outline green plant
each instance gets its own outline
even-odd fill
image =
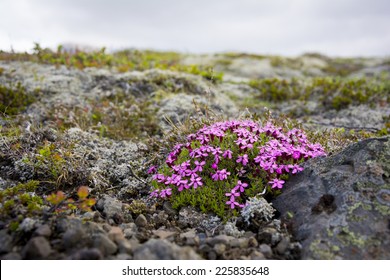
[[[0,84],[0,113],[3,113],[7,115],[15,115],[26,109],[29,105],[35,102],[36,98],[34,94],[27,93],[26,89],[22,85],[19,81],[16,85],[11,84],[7,86]]]
[[[61,191],[49,195],[46,199],[47,202],[52,205],[51,210],[57,213],[64,212],[70,210],[75,211],[73,210],[87,211],[91,211],[91,207],[95,205],[96,201],[94,198],[86,198],[89,196],[89,192],[88,187],[84,186],[80,186],[77,191],[77,200],[67,197],[65,193]]]
[[[326,155],[320,144],[311,144],[302,130],[295,128],[288,131],[282,131],[282,127],[277,127],[269,121],[264,127],[250,120],[231,120],[233,121],[218,122],[202,128],[195,133],[187,136],[187,142],[175,145],[165,162],[153,177],[153,183],[154,190],[151,194],[152,197],[169,198],[172,202],[173,207],[178,208],[188,205],[199,207],[202,212],[212,212],[223,218],[233,215],[237,215],[237,209],[243,208],[249,198],[265,192],[271,195],[277,195],[290,174],[294,174],[304,169],[298,164],[311,157]],[[153,165],[147,173],[156,173],[158,169]]]

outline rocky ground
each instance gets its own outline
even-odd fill
[[[37,54],[39,59],[0,53],[0,163],[0,259],[390,259],[390,253],[390,89],[390,65],[388,60],[377,58],[336,59],[311,53],[297,58],[272,57],[242,54],[194,55],[176,55],[174,68],[169,63],[140,68],[96,64],[80,67],[47,61]],[[241,215],[225,223],[212,213],[202,213],[199,209],[188,207],[174,210],[168,201],[157,201],[149,197],[151,178],[147,171],[151,164],[164,158],[178,138],[179,128],[205,120],[236,118],[267,114],[265,107],[269,108],[275,117],[285,115],[301,123],[314,140],[320,141],[327,149],[329,156],[310,160],[304,164],[305,170],[291,178],[281,195],[271,201],[256,199],[258,207],[275,207],[273,219],[267,222],[262,215],[253,215],[247,223]],[[47,197],[58,191],[75,201],[71,206],[61,203],[57,205]],[[97,203],[83,209],[83,197],[76,194],[80,186],[87,186],[89,197]],[[212,67],[214,72],[195,71],[193,65],[201,69]]]

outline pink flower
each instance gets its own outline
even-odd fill
[[[248,155],[246,154],[242,155],[244,156],[239,156],[237,160],[235,161],[238,163],[240,163],[241,162],[243,166],[246,166],[249,161],[248,159]]]
[[[272,184],[272,188],[276,188],[279,189],[283,188],[283,184],[286,182],[283,180],[279,180],[276,178],[268,182],[271,184]]]
[[[157,170],[156,166],[152,165],[148,170],[147,173],[149,174],[153,174],[157,172]]]
[[[155,190],[150,193],[150,197],[159,197],[159,190]]]
[[[240,193],[237,193],[235,189],[232,189],[231,192],[227,193],[225,193],[225,196],[230,196],[231,198],[234,197],[240,196]]]
[[[226,150],[223,154],[222,156],[225,158],[231,159],[232,157],[232,151],[228,150]]]
[[[240,192],[244,192],[246,187],[248,187],[248,184],[246,183],[242,183],[239,179],[237,183],[237,185],[232,189],[235,190],[239,190]]]
[[[202,178],[198,176],[196,177],[197,176],[192,176],[190,180],[192,181],[189,184],[189,186],[193,186],[194,190],[195,189],[198,187],[203,185],[202,180]]]
[[[230,208],[233,209],[237,206],[241,207],[240,206],[240,205],[239,203],[235,201],[234,196],[231,196],[231,199],[226,202],[227,205],[230,205]]]
[[[203,170],[203,166],[207,163],[204,161],[202,161],[200,162],[196,160],[195,162],[194,162],[196,166],[194,170],[197,171],[195,172],[201,171]]]
[[[172,192],[171,194],[172,189],[170,188],[165,189],[161,190],[160,195],[161,198],[163,198],[171,196]]]

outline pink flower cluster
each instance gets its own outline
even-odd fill
[[[153,191],[150,196],[165,198],[171,196],[174,191],[181,192],[185,190],[201,188],[204,184],[204,178],[208,177],[215,181],[228,181],[235,187],[225,194],[228,198],[226,203],[232,210],[236,207],[243,208],[244,204],[237,202],[243,200],[243,195],[250,182],[243,177],[249,173],[259,176],[263,170],[272,189],[282,189],[285,181],[279,178],[284,174],[294,174],[303,170],[299,163],[306,159],[326,155],[321,145],[309,143],[304,132],[298,129],[293,129],[285,133],[278,127],[269,122],[263,127],[250,120],[233,120],[222,122],[218,122],[210,126],[205,126],[196,133],[188,135],[186,143],[176,145],[166,159],[166,164],[170,170],[168,176],[157,172],[157,168],[152,166],[147,173],[154,173],[153,178],[161,188]],[[185,161],[178,162],[178,158],[185,149],[188,155]],[[226,143],[232,143],[227,148]]]

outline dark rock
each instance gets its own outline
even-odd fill
[[[5,254],[11,251],[13,246],[12,243],[12,238],[7,232],[7,230],[1,230],[0,233],[0,254]]]
[[[78,251],[72,255],[71,254],[70,259],[77,260],[100,260],[104,258],[103,254],[102,253],[99,249],[95,248],[85,248]]]
[[[261,229],[260,228],[257,239],[261,242],[264,243],[269,244],[273,246],[277,244],[281,239],[281,235],[279,231],[276,228],[272,227],[266,227]]]
[[[171,203],[167,201],[165,201],[163,205],[163,208],[166,213],[171,216],[173,216],[179,213],[174,209],[172,207]]]
[[[146,218],[143,214],[142,214],[138,215],[138,216],[135,221],[135,224],[139,227],[145,227],[148,223],[148,222]]]
[[[52,251],[51,246],[47,239],[41,236],[37,236],[39,237],[34,237],[28,241],[28,242],[25,246],[22,251],[22,255],[23,259],[45,259],[49,256]]]
[[[85,246],[86,240],[85,241],[86,235],[84,229],[80,228],[69,228],[64,234],[62,238],[63,244],[65,250],[71,250],[76,247],[81,248],[79,247]]]
[[[390,136],[381,138],[367,139],[350,146],[338,154],[324,158],[317,158],[306,162],[304,171],[290,179],[281,195],[273,201],[273,205],[282,215],[288,223],[295,237],[302,245],[302,259],[390,259],[390,232],[388,226],[388,219],[390,212]]]
[[[22,258],[22,257],[19,253],[15,252],[11,252],[7,254],[0,257],[1,260],[21,260]]]
[[[137,260],[177,260],[198,259],[202,258],[197,254],[195,252],[192,248],[188,247],[180,247],[165,240],[155,239],[151,239],[143,244],[138,248],[134,251],[134,259]]]
[[[43,225],[37,228],[35,232],[33,233],[37,236],[39,236],[50,237],[52,233],[50,226],[46,224]]]
[[[132,254],[133,248],[130,241],[129,241],[125,239],[118,242],[118,252],[121,253]]]
[[[113,254],[117,252],[118,248],[116,244],[108,238],[108,236],[104,234],[99,234],[94,237],[94,247],[100,250],[104,256],[112,255]]]
[[[121,202],[114,198],[107,195],[105,195],[96,203],[96,208],[103,213],[105,217],[109,219],[110,218],[117,217],[117,215],[122,215],[123,213],[122,206],[123,206],[122,202]]]

